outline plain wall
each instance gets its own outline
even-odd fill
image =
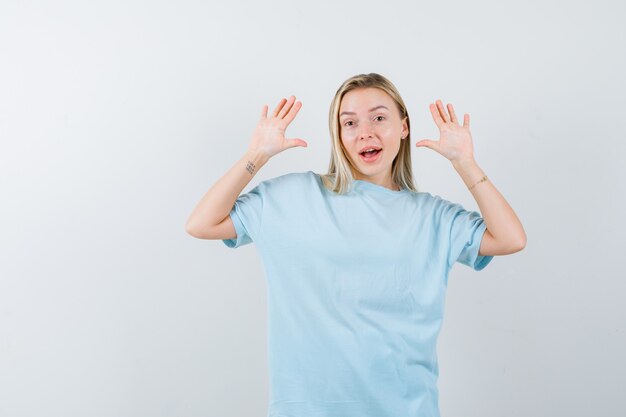
[[[2,1],[0,13],[0,417],[265,416],[268,392],[265,277],[254,244],[232,250],[219,241],[198,240],[185,233],[186,219],[205,192],[244,154],[264,103],[272,109],[281,98],[294,94],[304,104],[286,135],[307,140],[309,148],[294,148],[277,155],[255,176],[244,192],[263,180],[291,172],[327,172],[330,150],[327,115],[333,94],[344,80],[357,73],[379,72],[392,80],[404,97],[411,117],[413,166],[417,187],[475,210],[477,205],[450,162],[432,150],[413,146],[418,139],[439,137],[427,105],[438,99],[454,104],[458,116],[469,112],[477,162],[520,217],[529,239],[523,252],[495,258],[483,272],[456,263],[449,278],[445,318],[438,345],[441,416],[487,417],[622,416],[626,405],[623,393],[626,358],[624,246],[625,64],[626,31],[623,21],[626,9],[622,1],[416,2],[393,1],[303,2],[269,0],[264,2],[134,1]]]

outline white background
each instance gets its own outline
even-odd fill
[[[427,106],[437,99],[454,104],[458,117],[469,112],[477,162],[519,215],[528,236],[527,248],[511,256],[497,257],[480,273],[456,263],[449,278],[445,319],[439,342],[441,416],[487,417],[622,416],[626,405],[623,393],[626,364],[624,244],[624,203],[626,6],[620,1],[473,1],[415,2],[393,1],[306,2],[269,0],[261,2],[141,1],[2,1],[0,13],[0,417],[265,416],[268,391],[266,349],[266,288],[261,263],[253,244],[234,250],[217,241],[197,240],[185,233],[186,220],[202,195],[244,154],[264,103],[272,109],[281,98],[294,94],[304,104],[286,136],[303,138],[310,146],[285,150],[263,167],[244,192],[263,180],[290,172],[327,172],[330,150],[327,116],[332,97],[343,80],[358,73],[378,72],[391,79],[403,95],[411,116],[414,175],[419,188],[476,210],[476,203],[449,161],[430,149],[413,147],[417,140],[439,136]]]

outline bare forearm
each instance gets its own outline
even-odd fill
[[[202,198],[195,208],[188,220],[186,226],[186,230],[190,233],[196,231],[200,232],[218,224],[228,216],[241,192],[263,165],[265,165],[269,159],[266,155],[260,152],[248,150],[207,192]]]
[[[476,184],[470,191],[477,203],[488,230],[493,236],[495,240],[504,243],[506,242],[513,246],[518,246],[523,247],[526,243],[526,235],[522,225],[519,219],[511,207],[502,195],[497,189],[490,179],[477,183],[486,175],[473,158],[467,160],[457,161],[453,162],[453,166],[462,178],[468,188]]]

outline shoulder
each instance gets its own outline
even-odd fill
[[[311,171],[306,171],[304,172],[294,172],[281,175],[260,181],[257,187],[267,192],[278,193],[290,193],[296,190],[301,190],[311,185],[313,185],[317,182],[316,174]]]
[[[430,192],[424,191],[409,191],[408,196],[414,200],[417,205],[424,207],[433,207],[445,201],[440,196],[431,194]]]
[[[315,179],[316,174],[311,171],[306,171],[304,172],[294,172],[285,174],[275,177],[267,179],[261,182],[268,185],[277,186],[282,186],[294,184],[299,184],[308,182]]]
[[[444,198],[439,195],[428,192],[423,191],[418,193],[419,194],[419,198],[424,204],[428,204],[434,208],[439,207],[443,207],[456,204]]]
[[[412,193],[415,199],[417,205],[424,214],[429,214],[437,218],[457,213],[464,210],[462,205],[449,200],[439,195],[424,191]]]

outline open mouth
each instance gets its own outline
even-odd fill
[[[382,152],[382,149],[375,149],[370,151],[362,152],[359,154],[362,160],[366,162],[373,162],[377,160],[379,156]]]

